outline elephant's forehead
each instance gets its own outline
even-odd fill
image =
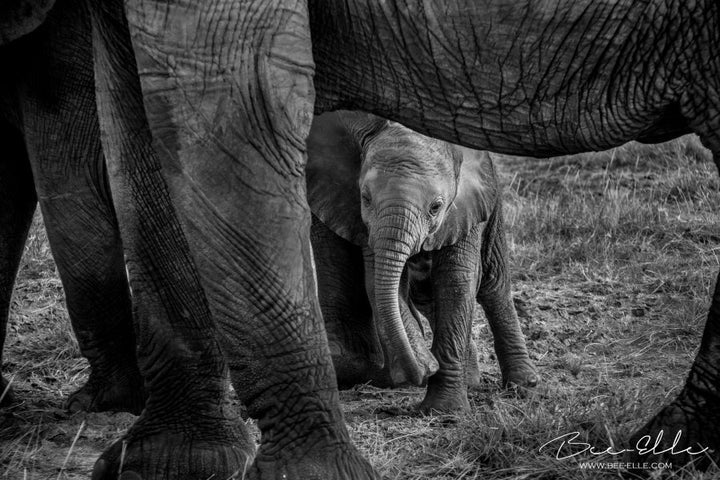
[[[446,145],[431,139],[414,137],[418,135],[400,137],[390,136],[380,136],[367,147],[367,168],[375,168],[379,172],[387,174],[418,176],[452,176],[454,171],[453,164],[454,159]]]
[[[386,126],[375,138],[369,146],[377,150],[383,149],[384,150],[400,152],[402,151],[418,155],[423,154],[434,154],[438,156],[446,155],[448,151],[448,143],[423,135],[395,122],[389,122]]]
[[[366,189],[376,196],[376,200],[382,198],[387,200],[391,198],[398,199],[402,198],[417,204],[424,204],[428,201],[440,195],[450,196],[452,192],[447,191],[452,185],[448,182],[444,182],[426,175],[410,175],[405,172],[390,172],[371,168],[361,181],[361,188]]]

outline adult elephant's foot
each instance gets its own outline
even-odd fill
[[[140,414],[145,404],[145,394],[142,380],[136,366],[125,373],[120,373],[110,376],[103,376],[92,373],[86,384],[70,395],[65,403],[65,408],[72,412],[84,411],[89,412],[128,412],[136,415]]]
[[[254,451],[254,444],[244,428],[235,427],[228,421],[212,422],[202,416],[199,420],[203,423],[196,429],[189,425],[170,425],[183,430],[175,431],[158,428],[153,429],[134,426],[125,437],[117,442],[101,455],[93,469],[92,480],[140,479],[145,480],[192,480],[214,478],[222,479],[243,478],[252,463]]]
[[[698,469],[705,469],[714,463],[720,464],[720,405],[716,397],[711,402],[706,398],[699,403],[697,397],[693,399],[686,387],[676,400],[664,408],[632,436],[629,446],[628,461],[634,463],[657,463],[661,462],[672,463],[674,469],[691,464]]]
[[[425,397],[418,408],[421,413],[430,415],[435,414],[463,414],[470,411],[470,406],[467,394],[467,388],[464,382],[464,374],[460,373],[456,376],[448,376],[438,373],[429,379],[428,386]]]
[[[326,479],[341,480],[367,480],[383,478],[375,472],[369,463],[357,450],[352,444],[344,442],[336,443],[315,444],[309,449],[283,449],[273,455],[262,447],[258,453],[249,475],[250,480],[322,480]]]
[[[7,407],[17,402],[17,399],[9,382],[4,376],[0,375],[0,407]]]

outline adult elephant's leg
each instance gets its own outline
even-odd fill
[[[493,211],[483,232],[481,263],[482,276],[477,295],[477,301],[482,307],[493,335],[495,352],[500,366],[503,386],[522,388],[533,387],[540,381],[535,368],[529,357],[524,336],[521,330],[515,307],[513,302],[507,262],[508,257],[501,206],[497,205]]]
[[[679,466],[693,461],[701,469],[713,463],[720,464],[720,276],[719,272],[699,349],[683,388],[677,398],[659,412],[632,436],[629,447],[633,449],[631,460],[645,462],[667,461]],[[712,151],[714,160],[720,171],[720,118],[717,92],[720,86],[715,75],[716,87],[709,97],[704,93],[692,96],[685,107],[687,116],[692,118],[691,114],[698,109],[706,113],[694,128],[705,146]],[[708,116],[707,107],[711,109]]]
[[[64,288],[69,317],[82,354],[90,363],[90,373],[87,382],[67,398],[66,407],[72,411],[125,411],[140,415],[144,405],[144,390],[135,353],[135,339],[130,299],[122,248],[113,210],[97,197],[97,192],[72,190],[65,195],[39,198],[52,251]]]
[[[632,436],[629,447],[633,450],[629,458],[634,462],[671,462],[680,466],[695,461],[697,468],[705,468],[713,463],[720,464],[720,275],[716,285],[700,348],[692,366],[683,389],[676,399],[660,411]]]
[[[41,198],[40,202],[53,255],[59,271],[65,293],[69,317],[82,354],[91,365],[88,381],[67,399],[66,406],[70,411],[126,411],[139,415],[144,405],[143,383],[137,365],[131,307],[122,249],[113,211],[98,199],[94,191],[72,191],[63,196]]]
[[[112,194],[122,238],[136,324],[138,365],[145,381],[147,400],[142,414],[121,440],[105,451],[94,467],[92,480],[120,478],[120,468],[131,478],[138,475],[145,480],[172,479],[227,478],[245,470],[252,458],[254,445],[243,425],[237,425],[223,413],[226,369],[205,295],[164,179],[144,112],[142,96],[122,1],[88,2],[91,11],[98,111]]]
[[[117,10],[98,27],[101,118],[108,130],[107,146],[114,151],[114,162],[129,159],[130,172],[111,172],[111,178],[127,178],[113,193],[128,211],[138,201],[142,209],[118,214],[131,265],[130,278],[146,278],[161,286],[169,277],[144,266],[151,248],[173,247],[154,256],[162,263],[191,267],[196,262],[213,311],[221,326],[221,338],[237,392],[260,427],[263,437],[250,476],[264,478],[372,478],[375,474],[351,444],[340,411],[335,380],[317,300],[309,238],[310,214],[305,200],[304,147],[312,116],[312,62],[306,12],[304,2],[211,2],[172,4],[129,0],[126,5],[145,107],[155,143],[150,144],[135,83],[128,66],[136,64],[122,42],[127,37]],[[166,299],[155,306],[172,308],[167,322],[140,315],[139,356],[150,394],[146,410],[129,437],[133,464],[148,472],[142,478],[156,478],[148,466],[158,460],[144,457],[143,442],[161,442],[177,424],[167,422],[169,411],[158,406],[187,397],[179,395],[217,377],[203,369],[216,352],[210,350],[217,335],[205,304],[174,309],[187,295],[197,303],[204,298],[197,277],[175,274]],[[163,184],[155,175],[161,165],[183,229],[169,232],[133,228],[132,222],[167,222],[168,214],[152,209],[159,199],[169,208],[162,191],[142,191],[135,186]],[[219,395],[213,383],[197,392],[196,408],[206,407]],[[181,431],[176,437],[193,458],[200,456],[193,432]],[[181,412],[192,416],[183,420],[204,430],[211,420],[193,410]],[[192,346],[208,354],[189,357],[172,345]],[[193,248],[192,258],[185,257],[183,230]],[[136,430],[151,420],[159,429],[152,433]],[[188,285],[192,288],[177,299],[174,294]],[[165,329],[165,338],[157,338],[158,327]],[[234,473],[217,469],[218,477]],[[186,379],[190,386],[174,383]],[[154,363],[146,362],[154,352]]]
[[[382,368],[382,350],[372,320],[372,310],[365,293],[362,249],[339,237],[314,215],[312,219],[311,238],[317,274],[319,300],[327,334],[329,346],[339,386],[345,388],[371,380]]]
[[[135,357],[135,342],[128,289],[121,243],[107,184],[95,101],[89,16],[77,14],[83,0],[64,0],[51,12],[45,24],[25,41],[20,99],[27,146],[33,170],[37,192],[51,248],[64,288],[68,312],[82,355],[88,359],[91,368],[88,382],[69,397],[67,404],[71,410],[104,411],[128,411],[139,415],[144,403],[142,382]]]
[[[87,382],[67,398],[66,407],[72,411],[126,411],[139,415],[144,405],[143,383],[137,365],[130,299],[121,244],[112,208],[101,200],[94,189],[81,190],[76,183],[87,179],[76,177],[64,183],[54,183],[40,190],[40,203],[50,244],[63,286],[70,320],[82,354],[90,363],[90,373]],[[85,171],[89,173],[103,163],[102,156],[98,155]],[[76,142],[68,145],[82,146],[82,138]],[[66,131],[63,138],[73,138],[72,134]]]
[[[439,363],[439,369],[429,380],[426,395],[420,406],[421,411],[446,413],[466,411],[470,409],[467,394],[466,372],[471,326],[475,310],[475,295],[478,283],[478,272],[480,268],[480,243],[483,224],[479,224],[470,231],[467,236],[453,245],[447,246],[434,252],[432,260],[432,281],[435,319],[434,324],[432,352]]]
[[[32,175],[22,135],[16,128],[0,122],[0,205],[0,365],[6,336],[6,329],[12,292],[24,247],[36,205],[36,197]],[[6,406],[14,402],[15,398],[7,381],[0,373],[0,406]]]

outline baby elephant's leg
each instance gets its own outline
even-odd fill
[[[493,212],[483,233],[483,243],[481,255],[482,275],[477,295],[477,300],[483,308],[494,338],[494,347],[501,369],[503,385],[522,389],[535,386],[539,382],[539,377],[528,355],[524,336],[521,330],[512,298],[507,262],[507,251],[501,210],[499,206]]]
[[[475,311],[479,267],[482,225],[478,225],[464,238],[453,245],[446,246],[434,252],[432,260],[432,296],[434,303],[434,324],[432,352],[439,363],[439,371],[429,378],[426,396],[419,409],[424,412],[452,413],[466,411],[470,408],[467,393],[468,360],[471,326]]]
[[[414,261],[408,263],[411,279],[409,296],[413,305],[417,310],[416,318],[425,318],[429,324],[430,333],[435,331],[435,303],[432,294],[432,282],[431,275],[432,255],[428,253],[427,258],[417,255],[413,257]],[[478,347],[471,333],[467,351],[467,357],[465,369],[467,386],[471,388],[478,388],[481,383],[481,378]],[[479,308],[475,308],[473,322],[479,314]]]

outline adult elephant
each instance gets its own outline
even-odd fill
[[[69,316],[83,355],[88,359],[91,369],[88,381],[68,398],[66,405],[72,410],[102,411],[119,410],[140,413],[144,403],[142,382],[136,362],[130,300],[121,245],[107,183],[104,161],[100,142],[92,73],[92,56],[88,17],[79,26],[71,8],[49,10],[49,2],[21,2],[25,10],[7,12],[9,2],[0,7],[0,40],[13,40],[0,47],[0,64],[4,67],[0,83],[0,143],[3,153],[0,157],[0,360],[4,343],[12,290],[36,203],[40,204],[54,257],[64,286]],[[7,380],[0,376],[1,406],[12,404],[15,399]]]
[[[720,7],[716,0],[611,1],[467,0],[423,3],[311,0],[173,2],[142,0],[87,2],[92,11],[98,100],[103,138],[132,287],[138,331],[139,358],[149,393],[146,410],[124,439],[106,452],[96,466],[94,478],[115,478],[120,463],[147,479],[225,476],[244,470],[252,453],[250,444],[228,427],[217,402],[223,379],[220,353],[225,353],[235,386],[263,433],[250,473],[254,478],[371,478],[375,474],[351,446],[343,424],[317,300],[308,235],[310,219],[303,186],[304,150],[312,113],[341,108],[368,110],[427,134],[472,147],[514,154],[542,156],[608,148],[630,140],[661,141],[693,130],[720,159]],[[676,451],[699,444],[714,449],[710,458],[718,460],[719,429],[704,427],[719,424],[720,285],[714,295],[700,349],[682,392],[638,433],[684,432]],[[675,465],[692,460],[686,451],[671,458]],[[666,435],[655,452],[662,452],[675,435]]]

